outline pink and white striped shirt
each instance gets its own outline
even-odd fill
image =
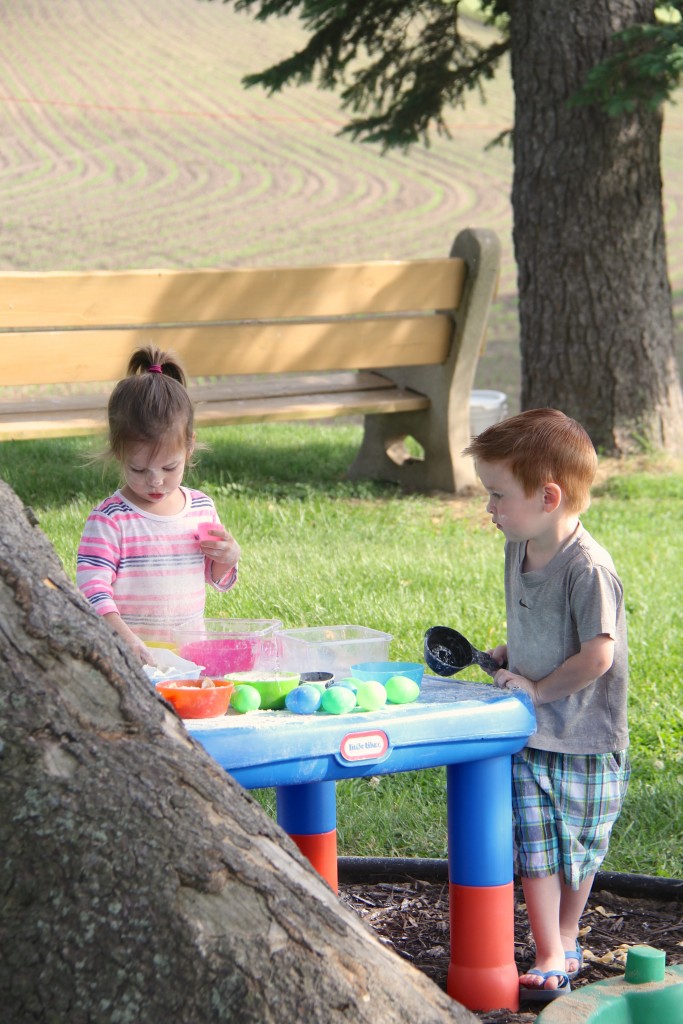
[[[76,576],[78,585],[99,615],[118,612],[130,628],[143,640],[170,640],[178,625],[204,617],[207,583],[222,592],[230,589],[237,580],[237,565],[217,583],[211,579],[211,560],[203,557],[197,538],[197,525],[201,522],[220,523],[213,501],[201,491],[181,487],[186,499],[184,509],[176,515],[162,516],[141,510],[117,491],[93,510],[86,521],[78,551]]]

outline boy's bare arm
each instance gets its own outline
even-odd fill
[[[606,634],[602,634],[582,644],[579,652],[569,658],[547,676],[536,682],[502,668],[495,674],[494,681],[497,686],[508,689],[520,689],[529,694],[535,705],[545,704],[565,697],[582,689],[601,676],[611,667],[614,657],[614,639]]]

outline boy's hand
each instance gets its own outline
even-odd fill
[[[492,649],[490,649],[486,652],[496,663],[502,667],[506,667],[508,659],[507,652],[507,644],[501,644]]]
[[[511,672],[506,668],[501,668],[496,674],[494,678],[494,683],[498,688],[505,689],[512,691],[525,691],[532,699],[536,703],[537,692],[535,683],[527,678]]]
[[[502,668],[495,674],[494,683],[499,687],[509,689],[515,688],[523,690],[530,695],[535,705],[548,703],[562,699],[583,689],[606,673],[613,663],[615,642],[609,634],[600,634],[590,640],[582,642],[580,649],[577,653],[571,656],[545,677],[534,682],[520,675],[516,675]]]

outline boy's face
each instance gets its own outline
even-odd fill
[[[506,540],[519,542],[531,539],[539,535],[547,526],[548,520],[544,513],[544,496],[542,488],[530,497],[526,495],[521,484],[512,474],[505,462],[486,462],[478,459],[476,469],[482,483],[490,495],[486,507],[495,526],[504,533]]]

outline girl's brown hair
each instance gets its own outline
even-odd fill
[[[577,421],[554,409],[544,408],[529,410],[491,426],[475,437],[463,453],[485,462],[504,462],[529,496],[549,482],[556,483],[562,490],[566,509],[574,514],[584,511],[590,503],[590,490],[597,468],[597,456],[589,435]]]
[[[108,404],[109,438],[109,454],[120,460],[130,444],[158,442],[169,439],[183,445],[188,453],[194,448],[194,409],[186,387],[186,379],[183,369],[173,356],[152,346],[137,349],[130,358],[126,376],[114,387]]]

